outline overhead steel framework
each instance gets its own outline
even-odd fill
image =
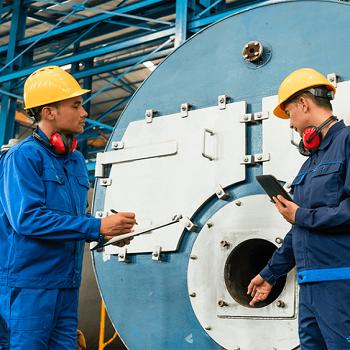
[[[83,135],[79,136],[80,146],[86,158],[93,158],[97,150],[101,149],[112,130],[123,108],[140,84],[161,61],[188,38],[200,30],[223,17],[262,1],[232,0],[126,0],[111,1],[95,0],[42,1],[24,0],[0,0],[0,145],[6,144],[13,137],[22,137],[31,131],[31,123],[26,117],[22,106],[23,85],[26,77],[38,68],[48,65],[58,65],[70,71],[84,87],[93,91],[85,99],[84,104],[89,113],[88,125]]]

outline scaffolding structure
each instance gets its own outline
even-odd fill
[[[0,146],[7,143],[11,138],[22,138],[31,133],[32,124],[23,111],[23,84],[28,75],[40,67],[51,65],[58,65],[72,73],[84,88],[90,89],[91,93],[85,95],[84,106],[89,114],[85,131],[79,138],[80,148],[86,158],[93,160],[87,165],[91,171],[94,167],[94,155],[103,148],[122,110],[138,87],[161,61],[188,38],[212,23],[227,16],[262,1],[232,0],[102,0],[0,0]]]

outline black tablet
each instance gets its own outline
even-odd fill
[[[256,176],[256,178],[259,183],[274,203],[273,198],[274,197],[278,195],[281,195],[286,199],[290,201],[294,202],[290,195],[289,195],[276,178],[272,175],[260,175]]]

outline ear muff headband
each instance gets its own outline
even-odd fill
[[[331,116],[320,125],[318,127],[312,126],[310,126],[304,129],[302,136],[302,138],[299,144],[299,151],[302,155],[306,156],[310,156],[312,151],[314,151],[318,148],[320,144],[322,139],[321,134],[322,129],[327,126],[332,122],[337,120],[336,116]]]

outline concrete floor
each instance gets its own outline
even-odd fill
[[[82,284],[80,289],[79,312],[79,329],[83,332],[87,342],[87,350],[97,350],[98,348],[99,325],[101,300],[93,271],[91,257],[88,244],[85,245],[83,272]],[[108,346],[105,350],[127,350],[123,343],[118,339]],[[108,318],[106,326],[106,336],[105,341],[111,338],[114,333],[114,329]]]

